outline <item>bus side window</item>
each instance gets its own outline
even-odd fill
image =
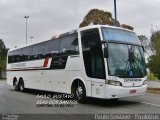
[[[44,47],[44,43],[39,43],[41,44],[37,44],[33,46],[33,59],[36,59],[34,60],[39,59],[45,58],[44,57],[44,55],[43,55],[45,51]]]
[[[23,61],[25,61],[32,60],[32,56],[33,46],[28,46],[30,47],[25,47],[23,50]]]
[[[77,48],[79,48],[78,43],[78,34],[76,34],[78,33],[67,36],[61,38],[61,40],[60,51],[61,55],[66,55],[67,56],[71,55],[75,55],[79,53],[79,49]]]
[[[43,56],[48,57],[52,57],[60,55],[59,54],[59,53],[60,39],[52,39],[54,40],[47,41],[45,44],[45,55]]]
[[[8,54],[8,63],[13,63],[14,61],[14,51],[10,51]]]
[[[21,62],[22,60],[22,55],[23,49],[17,49],[19,50],[15,50],[14,57],[14,62]]]

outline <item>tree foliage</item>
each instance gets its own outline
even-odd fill
[[[148,38],[144,35],[139,35],[138,37],[141,43],[145,49],[147,49],[149,42]]]
[[[6,62],[7,54],[7,50],[5,45],[2,39],[0,39],[0,79],[1,77],[1,71],[6,69]]]
[[[80,27],[83,27],[91,24],[95,25],[99,24],[112,25],[113,27],[114,23],[114,19],[112,18],[112,14],[110,12],[106,12],[102,10],[95,9],[91,9],[93,10],[90,10],[84,18],[83,22],[80,24]],[[120,26],[119,22],[118,21],[118,26]]]
[[[86,15],[83,20],[82,23],[80,23],[79,27],[83,27],[86,26],[94,24],[92,25],[99,25],[97,24],[102,25],[107,25],[114,26],[115,19],[113,18],[111,13],[110,12],[102,11],[104,10],[95,9],[91,9]],[[121,22],[117,21],[117,26],[119,27],[126,28],[132,30],[133,30],[133,27],[125,24],[120,25],[120,23]]]
[[[149,66],[150,70],[155,74],[156,78],[157,76],[160,80],[160,31],[156,31],[152,33],[151,38],[151,42],[153,50],[153,55],[150,57],[149,62]]]
[[[141,43],[144,48],[146,54],[148,58],[153,54],[152,51],[153,53],[152,46],[150,39],[144,35],[139,35],[138,37]]]

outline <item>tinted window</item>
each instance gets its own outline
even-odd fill
[[[23,61],[27,60],[25,61],[30,60],[34,57],[32,55],[33,47],[32,46],[28,47],[25,47],[23,50]]]
[[[92,30],[88,30],[81,32],[82,47],[83,51],[83,56],[84,62],[86,73],[88,77],[96,78],[105,79],[105,75],[104,60],[102,50],[100,38],[98,29],[90,29]]]
[[[79,53],[78,50],[79,52],[78,47],[78,35],[76,34],[71,34],[73,35],[65,36],[64,36],[60,38],[60,54],[56,54],[58,55],[52,58],[52,59],[50,68],[55,69],[65,69],[67,61],[69,55],[74,55]],[[56,51],[59,47],[58,47],[59,45],[57,44],[58,45],[54,44],[56,45],[55,50]]]
[[[10,51],[8,54],[8,63],[13,63],[14,61],[14,51]]]
[[[75,34],[61,38],[60,53],[63,55],[72,55],[80,53],[77,51],[79,51],[78,48],[78,34]]]
[[[48,41],[45,43],[45,57],[50,57],[57,56],[59,53],[60,39],[56,39]]]
[[[19,50],[15,50],[14,53],[14,62],[18,62],[22,61],[22,55],[23,49],[17,49]]]
[[[109,43],[108,46],[109,57],[108,58],[108,65],[109,75],[114,76],[123,77],[121,78],[138,77],[136,78],[144,77],[146,74],[145,60],[144,59],[142,47],[131,45],[121,44],[113,43]]]
[[[43,58],[44,53],[45,51],[44,47],[44,43],[39,43],[41,44],[37,44],[33,46],[33,59],[39,59]]]

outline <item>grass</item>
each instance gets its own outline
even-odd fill
[[[147,73],[147,76],[149,80],[158,80],[158,79],[152,72],[150,76],[150,73]]]
[[[7,80],[5,79],[1,79],[0,77],[0,81],[3,80]]]

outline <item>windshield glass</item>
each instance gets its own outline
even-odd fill
[[[108,43],[108,51],[109,55],[108,60],[108,67],[109,75],[121,77],[126,77],[124,78],[131,77],[144,77],[146,74],[146,70],[144,56],[142,47],[133,45],[122,44],[112,43]]]
[[[122,42],[132,43],[140,45],[140,42],[138,38],[135,34],[136,33],[124,30],[112,28],[102,28],[102,32],[103,34],[104,40],[107,40],[109,42],[115,41]]]

